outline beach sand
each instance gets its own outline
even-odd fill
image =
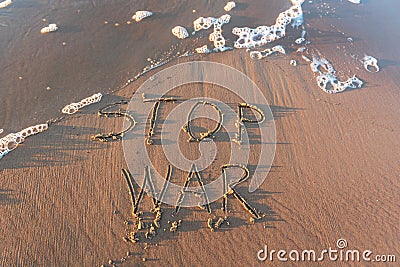
[[[0,246],[0,266],[100,266],[112,259],[120,266],[160,265],[165,266],[210,265],[254,266],[267,264],[280,265],[284,262],[257,261],[257,252],[262,248],[292,250],[336,248],[336,241],[341,238],[347,239],[349,249],[370,250],[377,254],[399,255],[400,182],[399,139],[400,88],[397,82],[400,75],[399,31],[398,0],[370,1],[357,5],[344,1],[328,1],[330,8],[317,1],[303,3],[304,17],[311,49],[316,49],[333,63],[340,79],[355,74],[366,83],[362,88],[331,95],[319,89],[308,64],[297,54],[277,55],[258,61],[252,60],[244,49],[178,59],[145,75],[125,88],[104,97],[101,103],[84,108],[78,113],[50,126],[47,132],[30,138],[23,144],[0,161],[0,226],[2,238]],[[130,244],[123,241],[129,227],[124,222],[132,219],[128,190],[120,169],[126,168],[121,142],[102,143],[90,141],[91,135],[122,128],[123,119],[98,118],[96,114],[99,108],[122,99],[128,100],[143,81],[163,68],[191,60],[202,60],[222,63],[240,70],[251,78],[264,93],[274,115],[277,137],[276,152],[271,171],[262,186],[253,193],[248,193],[244,184],[238,189],[245,198],[268,216],[253,224],[248,221],[250,216],[234,198],[229,200],[231,224],[213,233],[207,227],[207,219],[219,213],[221,201],[212,204],[213,215],[196,208],[183,208],[175,218],[170,216],[173,207],[164,205],[163,228],[168,228],[167,221],[181,219],[183,223],[176,233],[160,231],[153,240]],[[0,11],[0,28],[0,127],[9,133],[62,116],[60,110],[65,105],[100,91],[107,92],[118,88],[148,65],[147,58],[161,58],[165,51],[181,52],[208,43],[206,33],[199,33],[197,38],[179,41],[171,35],[170,31],[175,25],[189,26],[198,16],[221,16],[225,1],[151,1],[56,1],[16,1],[12,6]],[[276,15],[290,6],[290,1],[258,0],[240,4],[232,13],[232,22],[223,27],[231,44],[235,37],[229,31],[235,26],[273,25]],[[206,97],[225,98],[224,91],[209,85],[177,88],[176,94],[188,98],[198,93]],[[361,59],[365,53],[377,57],[383,70],[377,73],[367,73],[353,55]],[[150,9],[156,14],[140,23],[126,24],[135,10]],[[166,169],[165,159],[153,146],[148,149],[161,172]],[[58,32],[41,35],[40,28],[54,22],[61,26]],[[292,29],[285,38],[275,43],[289,45],[287,40],[296,36]],[[218,154],[223,155],[229,152],[229,144],[220,144]],[[176,182],[183,184],[184,173],[176,172]],[[216,175],[218,168],[203,174],[208,179]],[[150,199],[145,196],[143,210],[149,211]],[[189,157],[196,157],[198,151],[186,148]],[[328,266],[342,266],[342,262],[325,261]],[[224,101],[235,103],[240,100],[229,95]],[[288,64],[292,58],[300,63],[295,67]],[[216,164],[224,163],[222,155]]]

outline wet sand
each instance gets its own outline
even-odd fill
[[[316,49],[332,62],[341,78],[354,74],[366,82],[364,87],[334,95],[326,94],[318,88],[309,66],[297,54],[275,55],[260,61],[253,61],[245,50],[178,59],[161,68],[196,59],[218,62],[234,67],[252,78],[268,100],[275,118],[277,137],[276,153],[272,169],[263,185],[255,193],[249,194],[244,185],[238,189],[256,208],[267,213],[267,217],[253,224],[248,221],[249,215],[234,199],[230,200],[231,224],[214,233],[208,229],[206,223],[210,215],[198,209],[183,209],[175,219],[182,219],[182,224],[177,233],[160,231],[155,239],[134,244],[127,244],[122,240],[128,228],[123,222],[130,218],[131,208],[127,186],[120,170],[126,166],[120,142],[102,143],[90,141],[90,135],[122,128],[122,119],[99,119],[96,114],[99,108],[122,99],[129,99],[142,82],[158,70],[151,72],[122,90],[104,97],[103,101],[51,126],[47,132],[30,138],[23,144],[0,161],[0,228],[4,237],[0,245],[0,266],[98,266],[108,263],[109,259],[120,260],[130,250],[131,256],[121,266],[160,265],[261,265],[273,263],[257,261],[257,252],[266,245],[272,249],[311,249],[320,250],[335,246],[339,238],[347,239],[350,249],[371,250],[375,253],[399,255],[399,158],[399,96],[400,54],[397,49],[400,38],[396,25],[400,22],[394,11],[400,4],[393,0],[386,0],[380,5],[374,0],[357,6],[346,1],[327,1],[335,12],[316,1],[303,4],[305,22],[311,43],[309,49]],[[200,38],[178,41],[169,32],[174,25],[188,26],[198,16],[221,16],[225,1],[165,1],[164,5],[156,1],[136,2],[83,1],[72,4],[68,1],[15,1],[14,5],[0,11],[0,22],[9,26],[0,26],[0,91],[0,126],[8,133],[61,116],[60,110],[64,105],[97,92],[117,88],[147,65],[147,57],[158,58],[172,47],[174,52],[187,50],[208,43],[206,33],[199,33]],[[290,1],[247,1],[232,12],[232,22],[223,28],[232,43],[231,28],[238,25],[256,26],[273,24],[277,14],[290,6]],[[380,73],[367,73],[351,55],[363,58],[365,52],[379,59],[382,69]],[[125,24],[138,9],[150,9],[157,14],[138,24]],[[223,92],[206,85],[194,91],[207,97],[225,98]],[[60,31],[40,36],[40,28],[52,22],[60,25]],[[148,149],[161,170],[165,169],[164,159],[153,147]],[[288,46],[295,33],[289,30],[288,37],[277,42]],[[172,207],[165,206],[164,224],[169,220]],[[184,97],[192,96],[184,86],[177,91]],[[211,204],[215,214],[219,213],[220,202]],[[298,67],[289,66],[290,58],[299,61]],[[221,143],[221,156],[230,148]],[[143,209],[150,206],[150,199],[146,197]],[[216,171],[211,169],[204,177],[214,176]],[[225,100],[234,103],[239,101],[232,96]],[[198,151],[188,151],[189,156],[195,157]]]

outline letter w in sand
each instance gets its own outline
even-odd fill
[[[127,182],[131,198],[132,208],[132,213],[134,217],[138,215],[139,206],[144,194],[146,188],[147,186],[154,205],[154,209],[158,208],[161,204],[164,196],[167,189],[168,183],[171,177],[172,169],[169,164],[168,167],[166,177],[158,199],[159,200],[155,199],[155,190],[150,171],[148,165],[144,169],[144,178],[137,200],[135,197],[134,187],[132,174],[127,169],[122,169],[123,174]]]

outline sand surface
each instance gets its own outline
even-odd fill
[[[104,97],[103,101],[52,125],[47,132],[30,138],[23,144],[0,161],[0,266],[99,266],[113,259],[120,266],[158,265],[165,266],[207,265],[212,266],[285,265],[278,262],[258,262],[256,253],[266,245],[272,249],[314,249],[318,251],[336,246],[338,238],[346,238],[350,249],[369,249],[375,253],[400,255],[399,242],[400,164],[399,157],[400,69],[398,0],[384,0],[355,5],[345,1],[328,1],[330,9],[321,0],[303,4],[304,17],[311,49],[317,49],[332,62],[341,78],[355,74],[366,82],[364,87],[333,95],[326,94],[317,87],[313,73],[301,57],[288,49],[288,55],[278,55],[258,61],[253,61],[245,50],[178,59],[144,76],[127,87]],[[122,99],[128,100],[143,81],[162,68],[193,60],[204,60],[222,63],[238,69],[253,79],[268,100],[275,119],[277,139],[275,160],[267,179],[255,193],[248,193],[245,184],[238,189],[256,208],[266,213],[266,217],[254,224],[249,222],[249,215],[234,198],[229,200],[231,225],[214,232],[209,231],[206,224],[208,217],[220,214],[221,201],[212,204],[213,215],[197,208],[183,209],[174,219],[170,215],[173,207],[164,206],[163,228],[168,228],[167,220],[182,219],[182,225],[176,233],[160,231],[155,239],[134,244],[124,243],[123,238],[131,227],[123,222],[132,219],[128,190],[120,169],[126,168],[121,142],[100,143],[90,141],[90,135],[122,128],[123,119],[98,118],[96,114],[99,108]],[[13,5],[0,12],[0,36],[0,127],[11,132],[61,116],[60,110],[64,105],[100,91],[105,92],[118,88],[148,65],[147,58],[162,58],[166,51],[181,52],[208,43],[206,32],[193,39],[178,41],[169,32],[174,25],[189,26],[197,16],[221,16],[225,1],[117,1],[15,1]],[[236,25],[256,26],[273,24],[277,14],[290,6],[290,1],[258,0],[240,4],[232,13],[232,22],[224,27],[230,42],[235,38],[229,31]],[[196,96],[214,97],[235,105],[239,100],[214,85],[177,87],[175,93],[184,98]],[[379,73],[367,73],[358,60],[368,53],[379,59],[382,69]],[[156,15],[138,24],[126,24],[134,10],[151,9]],[[166,166],[165,159],[156,146],[147,149],[157,168],[163,173]],[[220,142],[217,167],[223,162],[230,148],[229,142]],[[40,36],[40,28],[52,22],[60,25],[60,31]],[[182,149],[191,158],[198,157],[198,150],[182,141]],[[288,47],[298,32],[291,30],[286,38],[278,42]],[[218,167],[203,173],[208,182],[216,175]],[[177,172],[174,181],[183,185],[185,174]],[[151,200],[146,196],[142,209],[148,212]],[[340,266],[345,263],[325,261],[324,266]],[[132,252],[125,263],[119,261],[128,251]],[[296,59],[300,64],[296,67],[289,65],[290,59]],[[169,109],[167,105],[160,116],[165,117]]]

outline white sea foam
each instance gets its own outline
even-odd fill
[[[296,45],[297,44],[300,45],[305,42],[305,38],[301,37],[295,40]]]
[[[228,2],[225,6],[224,9],[226,12],[229,12],[236,7],[236,3],[233,1]]]
[[[302,25],[304,21],[303,18],[303,13],[301,5],[304,1],[298,1],[292,0],[292,7],[285,11],[280,13],[277,18],[275,24],[270,26],[260,26],[256,28],[242,27],[243,28],[237,27],[233,28],[232,33],[239,36],[234,45],[235,48],[253,48],[258,46],[262,46],[268,43],[278,40],[286,35],[286,26],[291,23],[293,27],[298,27]]]
[[[80,109],[91,104],[95,103],[100,102],[102,98],[102,94],[100,93],[98,93],[84,99],[77,103],[72,103],[66,106],[62,109],[62,113],[67,114],[73,114],[77,112]]]
[[[7,0],[0,2],[0,8],[4,8],[10,5],[11,3],[12,5],[12,0]]]
[[[363,59],[362,60],[365,69],[370,72],[379,72],[380,68],[378,64],[378,60],[375,58],[371,56],[365,55]],[[373,69],[375,70],[372,70]]]
[[[212,52],[210,49],[209,50],[207,45],[205,45],[201,47],[195,49],[196,53],[201,54],[207,54]]]
[[[181,26],[177,26],[172,29],[172,34],[178,38],[180,39],[184,39],[188,37],[189,35],[186,29],[187,28],[185,28]]]
[[[41,33],[43,34],[51,32],[54,32],[58,30],[58,26],[55,24],[49,24],[49,25],[41,29]]]
[[[205,17],[200,17],[193,22],[195,32],[202,30],[206,30],[213,26],[213,32],[209,35],[209,39],[214,45],[214,51],[217,52],[221,52],[232,49],[231,47],[225,47],[226,41],[222,34],[222,26],[230,22],[231,16],[230,17],[229,13],[218,18],[211,17],[203,18]]]
[[[318,85],[324,92],[332,94],[342,92],[348,88],[362,88],[363,83],[360,79],[355,76],[349,78],[343,82],[338,79],[335,74],[335,70],[332,64],[328,60],[324,58],[320,58],[316,55],[314,55],[313,59],[310,64],[310,67],[313,72],[317,74],[316,80]]]
[[[268,48],[262,51],[251,51],[250,53],[250,57],[253,59],[261,59],[270,55],[274,53],[278,52],[282,54],[286,54],[286,52],[283,46],[279,45],[275,46],[271,48]]]
[[[27,137],[46,131],[48,128],[48,124],[40,124],[38,125],[32,126],[25,129],[17,133],[11,133],[2,138],[0,138],[0,159],[6,155],[11,151],[17,148],[19,144],[23,143]]]
[[[136,21],[136,22],[140,22],[143,19],[147,17],[149,17],[153,15],[153,13],[149,11],[136,11],[136,12],[132,17],[132,19]]]

